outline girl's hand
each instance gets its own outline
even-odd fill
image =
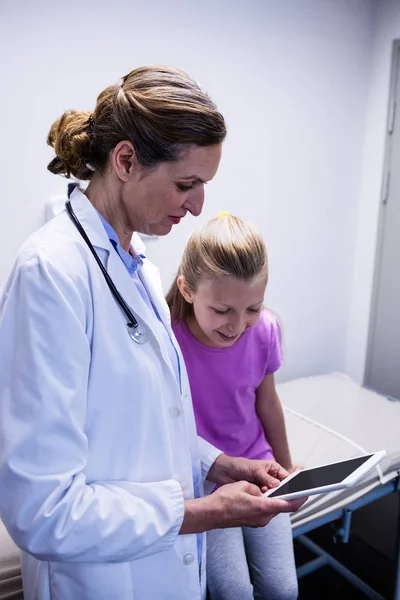
[[[300,471],[304,469],[304,465],[293,464],[288,470],[289,474],[291,474],[297,471]]]

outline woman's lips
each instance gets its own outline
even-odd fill
[[[181,217],[177,217],[170,215],[169,218],[172,222],[174,224],[179,224],[181,220]]]

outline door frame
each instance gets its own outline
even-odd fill
[[[391,68],[386,124],[386,137],[384,155],[384,161],[379,206],[377,239],[375,256],[372,292],[367,343],[367,349],[364,373],[363,382],[366,387],[370,387],[369,382],[369,375],[371,371],[374,339],[374,328],[378,307],[378,301],[382,262],[384,237],[386,222],[386,213],[385,209],[390,193],[390,168],[392,156],[392,147],[393,131],[392,124],[394,120],[400,119],[400,97],[396,99],[396,94],[397,86],[400,75],[400,38],[393,41],[392,49]]]

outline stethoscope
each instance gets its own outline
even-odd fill
[[[65,207],[72,221],[88,246],[96,261],[102,273],[111,292],[120,308],[127,318],[127,328],[130,336],[137,344],[144,345],[148,340],[148,334],[144,329],[140,327],[138,322],[122,296],[117,289],[113,281],[109,275],[81,224],[72,207],[70,200],[66,200]]]

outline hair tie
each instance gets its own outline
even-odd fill
[[[87,127],[90,133],[92,133],[95,125],[93,115],[90,115],[87,120]]]
[[[222,211],[218,213],[217,217],[230,216],[230,213],[226,211]]]

